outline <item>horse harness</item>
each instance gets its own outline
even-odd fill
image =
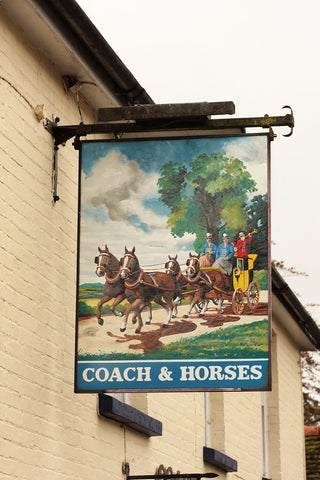
[[[137,260],[135,256],[129,253],[127,253],[124,255],[131,258],[129,262],[128,267],[122,267],[122,269],[129,271],[129,275],[131,276],[138,272],[139,272],[138,278],[133,282],[129,282],[128,280],[125,280],[124,284],[127,289],[133,289],[137,287],[139,285],[145,285],[149,286],[163,290],[170,291],[176,291],[173,289],[167,288],[159,286],[155,279],[152,275],[152,273],[148,273],[148,274],[151,279],[152,283],[147,282],[142,278],[144,273],[144,272],[140,267],[136,270],[132,271],[130,271],[130,265],[133,259],[136,263],[138,261]]]

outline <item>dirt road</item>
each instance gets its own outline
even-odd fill
[[[132,324],[130,315],[126,331],[121,334],[120,329],[123,319],[112,315],[103,315],[104,322],[103,326],[98,325],[96,317],[81,319],[78,324],[78,352],[82,354],[86,353],[97,354],[104,352],[131,353],[135,351],[138,354],[158,348],[163,345],[178,341],[182,338],[193,337],[206,333],[210,329],[225,328],[233,324],[241,325],[248,324],[267,318],[268,313],[266,292],[261,292],[260,304],[253,313],[247,305],[241,316],[233,315],[231,305],[224,306],[224,313],[220,314],[211,302],[209,308],[201,319],[198,314],[192,313],[187,320],[182,317],[189,306],[178,306],[178,318],[172,319],[167,328],[161,328],[167,317],[166,312],[161,308],[152,310],[153,319],[150,325],[145,324],[147,313],[143,310],[142,315],[144,324],[140,333],[135,333],[136,325]]]

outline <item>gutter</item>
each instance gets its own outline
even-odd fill
[[[285,281],[275,267],[272,267],[272,292],[292,317],[299,327],[305,334],[314,346],[318,349],[320,349],[320,332],[319,328],[315,322]]]
[[[153,104],[154,102],[113,50],[95,26],[80,7],[75,0],[28,0],[40,15],[47,18],[52,26],[71,48],[74,53],[83,61],[99,81],[101,85],[114,95],[120,105]]]

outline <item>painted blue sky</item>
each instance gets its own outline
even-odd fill
[[[193,251],[194,235],[186,234],[181,238],[173,237],[167,227],[168,208],[159,201],[157,184],[162,166],[169,161],[182,163],[188,167],[191,161],[200,154],[211,154],[219,151],[241,159],[257,183],[258,193],[267,193],[267,143],[265,134],[256,136],[238,137],[177,139],[109,142],[86,142],[82,143],[81,160],[82,175],[81,186],[81,242],[80,283],[96,282],[93,260],[98,251],[98,247],[107,244],[111,252],[119,258],[123,255],[125,246],[130,249],[135,246],[137,255],[142,266],[150,265],[158,269],[166,262],[169,254],[173,255],[178,254],[179,262],[184,263],[189,251]]]

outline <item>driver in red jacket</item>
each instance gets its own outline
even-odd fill
[[[243,258],[243,263],[245,271],[246,270],[248,269],[248,256],[247,245],[252,239],[252,235],[250,234],[246,237],[244,232],[240,232],[238,241],[236,242],[235,249],[235,253],[237,258]]]
[[[246,237],[244,232],[240,232],[238,241],[236,243],[235,249],[237,257],[248,258],[247,244],[252,241],[252,235],[250,234]]]

